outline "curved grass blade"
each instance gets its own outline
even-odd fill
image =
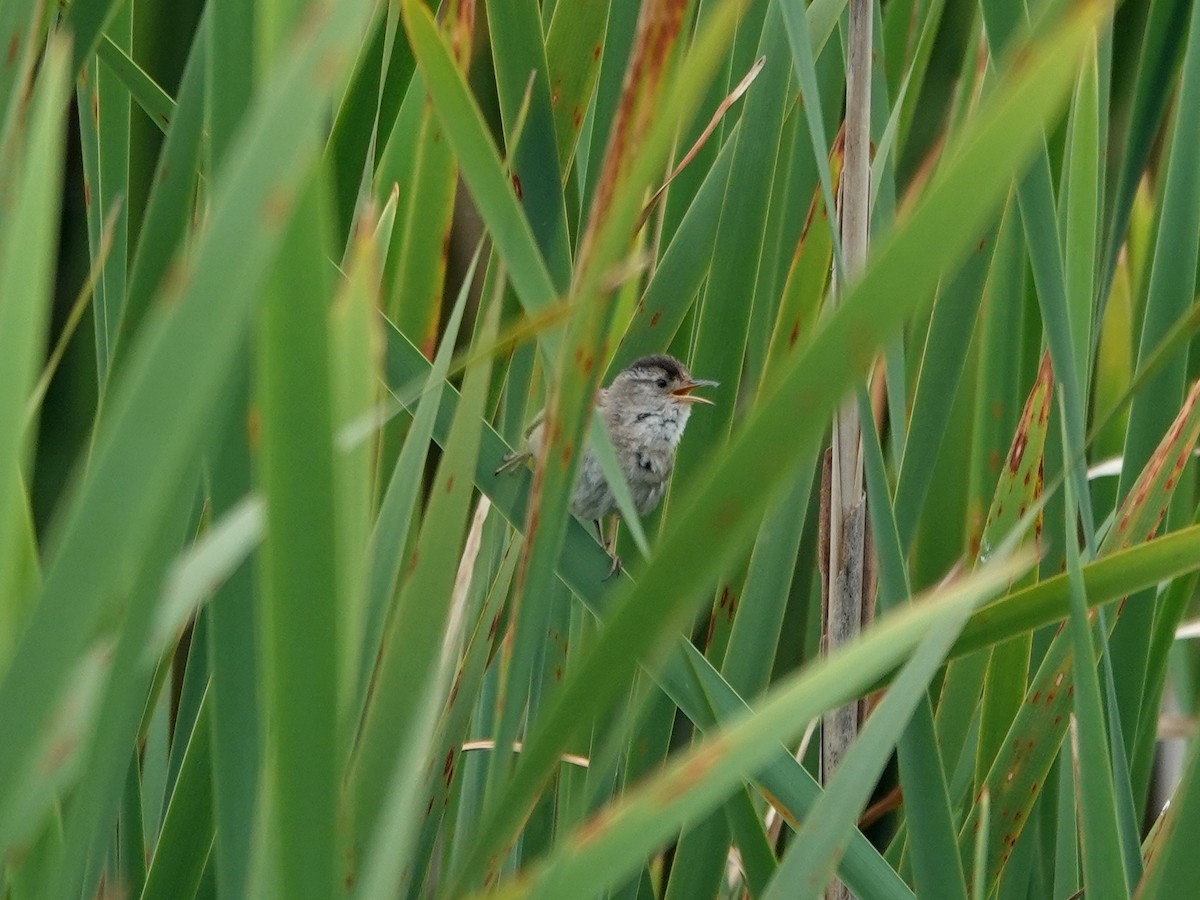
[[[27,98],[26,87],[31,80],[38,57],[45,46],[46,4],[40,0],[13,0],[0,7],[0,43],[8,50],[0,59],[0,152],[4,151],[17,127]]]
[[[1168,807],[1146,841],[1144,849],[1146,864],[1145,873],[1135,895],[1140,900],[1166,900],[1170,898],[1187,896],[1195,887],[1200,876],[1200,854],[1195,853],[1194,835],[1200,832],[1200,742],[1194,741],[1189,761]]]
[[[63,24],[74,36],[74,70],[79,71],[95,52],[103,33],[120,13],[124,5],[122,0],[75,0],[68,8]]]
[[[1053,371],[1050,354],[1046,351],[1022,415],[981,540],[979,558],[986,559],[1005,538],[1025,523],[1027,511],[1038,509],[1043,493],[1044,453],[1053,398]],[[1027,634],[994,645],[985,673],[980,708],[980,723],[976,757],[976,781],[983,781],[987,767],[998,751],[1023,700],[1031,656],[1031,636]],[[1033,523],[1033,540],[1040,544],[1042,519],[1039,509]]]
[[[6,205],[0,213],[0,573],[12,573],[21,554],[20,520],[24,517],[26,465],[32,432],[25,410],[36,379],[52,305],[53,273],[57,250],[61,173],[66,125],[64,115],[68,89],[68,44],[58,37],[47,44],[46,56],[34,89],[23,141],[1,150],[4,167],[15,176],[14,196],[0,198]],[[6,672],[9,654],[28,605],[7,594],[0,602],[0,674]],[[0,575],[0,588],[16,589],[6,575]]]
[[[271,796],[267,828],[276,855],[267,868],[285,896],[326,896],[336,885],[335,840],[341,763],[350,738],[339,733],[338,689],[342,643],[337,549],[339,540],[335,500],[328,302],[332,287],[325,255],[329,239],[324,180],[319,175],[304,189],[266,289],[257,342],[257,402],[261,421],[256,470],[266,506],[266,525],[260,559],[262,586],[258,593],[264,705],[266,715],[267,789]]]
[[[591,102],[598,78],[611,0],[577,0],[571,3],[557,3],[546,34],[545,49],[559,165],[564,176],[570,171],[580,140],[585,114]]]
[[[210,719],[211,698],[206,690],[196,722],[189,735],[181,769],[170,798],[162,828],[147,874],[146,883],[141,895],[142,900],[188,900],[196,896],[214,844],[212,808],[211,753]]]
[[[508,165],[513,186],[556,287],[564,293],[571,278],[571,250],[556,133],[555,104],[562,100],[553,94],[537,0],[512,0],[488,3],[488,24],[500,106],[504,123]],[[589,62],[574,61],[576,68],[586,71]],[[586,8],[601,5],[594,2],[575,5]]]
[[[98,259],[103,238],[103,222],[112,210],[117,210],[111,250],[101,268],[93,300],[97,371],[102,403],[111,367],[127,295],[128,275],[131,101],[129,93],[116,75],[96,58],[89,58],[80,75],[77,90],[81,152],[83,157],[89,245],[92,259]],[[132,11],[127,5],[117,4],[104,28],[126,47],[132,46]],[[72,6],[68,14],[74,13],[84,3]]]
[[[963,267],[943,287],[935,303],[921,359],[921,366],[913,398],[896,490],[896,517],[901,526],[902,547],[911,546],[934,471],[943,436],[947,433],[954,398],[967,360],[972,334],[983,297],[983,289],[992,263],[998,225],[988,225]]]
[[[419,73],[413,77],[379,162],[377,176],[380,189],[406,187],[397,193],[396,224],[384,255],[385,313],[405,333],[411,336],[430,358],[437,343],[440,308],[448,262],[452,214],[458,172],[453,152],[444,139],[442,127],[429,103],[425,81]]]
[[[359,717],[358,690],[366,610],[367,550],[375,518],[377,440],[366,440],[349,447],[339,437],[346,427],[376,409],[382,392],[379,382],[382,363],[383,323],[378,315],[381,293],[380,255],[387,239],[371,204],[366,203],[347,248],[346,278],[336,291],[329,315],[332,426],[334,435],[333,471],[337,537],[336,560],[339,589],[336,605],[339,622],[339,733],[352,734]]]
[[[1101,557],[1083,566],[1085,593],[1089,607],[1095,608],[1197,570],[1200,566],[1200,526],[1191,526]],[[1062,574],[1009,594],[976,612],[955,645],[951,657],[958,657],[1022,633],[1059,622],[1069,615],[1069,588],[1066,575]]]
[[[828,160],[829,146],[822,117],[820,95],[817,85],[815,58],[824,42],[819,38],[824,29],[810,29],[809,18],[819,10],[828,16],[828,31],[824,32],[827,37],[840,15],[845,0],[836,0],[820,7],[815,3],[805,11],[797,4],[779,3],[791,49],[796,78],[800,88],[814,158],[817,162],[821,193],[827,210],[835,209],[833,189],[834,185]],[[844,276],[840,235],[837,228],[830,224],[830,234],[835,268],[840,277]],[[815,42],[811,35],[812,30],[817,30],[818,38]]]
[[[194,480],[186,480],[175,498],[154,542],[148,548],[136,578],[128,592],[128,612],[115,637],[115,645],[106,652],[107,672],[98,680],[99,704],[92,724],[82,733],[77,772],[67,768],[67,777],[75,782],[63,811],[62,856],[55,867],[54,893],[61,896],[93,894],[101,871],[105,829],[119,813],[123,779],[130,765],[130,747],[136,744],[147,707],[157,695],[156,671],[160,657],[147,657],[144,651],[154,618],[149,614],[158,596],[158,587],[170,562],[190,532],[194,532],[199,514]],[[188,678],[184,679],[175,722],[179,735],[191,728],[188,706]],[[182,741],[173,747],[172,762],[178,757]],[[193,648],[202,643],[196,633]]]
[[[965,880],[956,845],[955,824],[946,782],[946,755],[938,743],[929,688],[924,689],[915,703],[910,721],[895,743],[907,831],[912,855],[913,880],[917,891],[925,896],[966,899]],[[860,388],[858,400],[860,420],[865,423],[863,449],[871,533],[878,562],[879,591],[875,602],[881,611],[911,599],[911,590],[886,477],[883,454],[865,390]]]
[[[812,198],[799,241],[789,268],[779,305],[768,351],[763,384],[770,384],[784,365],[806,346],[817,329],[818,317],[825,297],[831,269],[832,241],[827,209],[819,189]],[[836,143],[831,153],[829,164],[834,185],[839,185],[844,156],[844,143]]]
[[[1077,509],[1071,479],[1064,480],[1066,499],[1066,545],[1071,613],[1068,623],[1072,648],[1074,685],[1077,690],[1071,722],[1073,756],[1077,770],[1077,798],[1081,828],[1080,845],[1085,883],[1089,895],[1102,900],[1128,898],[1129,894],[1119,831],[1111,761],[1108,755],[1109,743],[1106,732],[1099,680],[1096,672],[1097,652],[1083,589],[1078,543]]]
[[[201,158],[206,110],[205,96],[210,30],[207,15],[200,23],[186,64],[171,121],[156,167],[153,184],[144,212],[131,262],[126,304],[123,312],[116,356],[118,369],[123,363],[124,355],[120,348],[136,335],[169,268],[173,256],[186,230],[195,192]]]
[[[132,97],[156,126],[164,133],[168,132],[177,104],[166,92],[145,70],[134,61],[126,51],[106,35],[101,40],[97,48],[97,57],[116,74]]]

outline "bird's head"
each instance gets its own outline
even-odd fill
[[[610,403],[615,402],[622,408],[639,413],[663,413],[673,409],[686,417],[691,405],[697,403],[712,404],[711,400],[693,393],[698,387],[717,387],[716,381],[693,378],[684,365],[670,355],[655,355],[641,358],[631,363],[616,376],[608,390]]]

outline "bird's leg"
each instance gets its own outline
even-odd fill
[[[620,520],[614,515],[612,519],[613,523],[611,538],[607,542],[604,538],[599,519],[596,524],[601,536],[601,542],[610,558],[612,565],[609,573],[604,580],[608,580],[618,574],[621,569],[621,561],[616,552],[619,524]]]
[[[525,452],[511,452],[504,455],[500,466],[493,472],[494,476],[497,476],[504,472],[512,471],[524,464],[532,458],[532,454]]]

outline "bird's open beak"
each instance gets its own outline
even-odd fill
[[[691,395],[693,391],[701,387],[715,387],[719,386],[719,382],[701,379],[694,379],[688,383],[672,391],[672,395],[684,402],[693,403],[700,403],[713,405],[713,401],[704,397]]]

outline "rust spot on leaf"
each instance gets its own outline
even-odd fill
[[[332,48],[321,54],[313,71],[312,80],[315,87],[319,89],[323,89],[334,84],[339,78],[343,68],[344,52]]]
[[[775,796],[769,791],[760,787],[759,792],[763,797],[794,830],[800,827],[797,819],[793,813]]]
[[[608,830],[612,817],[611,815],[602,810],[583,823],[580,827],[576,845],[579,849],[583,849],[600,837]]]
[[[1027,428],[1022,426],[1018,431],[1014,438],[1008,459],[1008,469],[1015,475],[1018,470],[1026,448],[1028,440],[1028,435]]]
[[[261,210],[263,220],[270,228],[282,228],[286,222],[292,207],[292,198],[290,193],[279,188],[275,188],[269,192],[264,201]]]
[[[669,803],[693,789],[697,783],[701,782],[710,769],[714,766],[725,752],[727,741],[723,736],[717,736],[700,748],[686,764],[677,777],[671,779],[658,793],[664,805]]]
[[[516,173],[511,173],[511,180],[516,197],[519,201],[523,200],[523,191],[520,179]]]
[[[789,334],[788,344],[789,342],[789,348],[794,348],[798,339],[800,331],[800,322],[798,318],[794,322]]]
[[[656,327],[661,319],[662,313],[661,311],[657,311],[652,315],[649,323],[650,327]]]
[[[56,741],[48,750],[42,762],[42,771],[48,775],[56,772],[69,761],[79,741],[74,737],[64,737]]]
[[[682,26],[687,0],[663,0],[657,3],[643,5],[639,16],[637,30],[619,102],[601,167],[588,227],[580,242],[579,257],[586,260],[590,255],[595,233],[608,220],[618,185],[624,181],[643,136],[652,123],[660,114],[660,93],[666,68]]]
[[[261,417],[257,407],[251,406],[247,411],[245,425],[248,445],[251,450],[257,449],[259,443],[261,430]]]
[[[450,475],[447,479],[445,490],[446,493],[450,493],[452,490],[454,485],[455,479],[453,475]]]

